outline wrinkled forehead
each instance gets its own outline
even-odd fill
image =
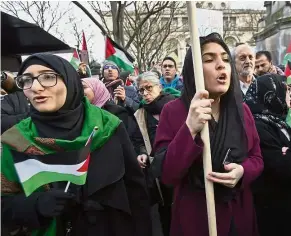
[[[255,53],[253,49],[247,45],[241,45],[237,47],[236,52],[237,56],[241,56],[242,55],[246,56],[250,56],[250,55],[254,57],[255,55]]]
[[[140,81],[140,85],[139,86],[140,88],[149,86],[153,86],[155,84],[151,82],[147,80],[146,81],[146,77],[145,79]]]

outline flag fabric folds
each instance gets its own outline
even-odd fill
[[[106,36],[105,59],[109,61],[113,61],[120,69],[124,71],[128,71],[132,72],[134,71],[134,67],[133,64],[134,60],[132,56],[125,50],[111,39],[110,37]]]
[[[29,154],[27,155],[16,151],[12,151],[14,163],[14,165],[25,194],[28,196],[40,187],[46,184],[54,182],[63,181],[69,181],[77,185],[84,185],[86,182],[88,167],[90,159],[90,148],[95,131],[95,129],[89,137],[87,143],[83,149],[65,152],[59,152],[51,154],[41,155],[33,155]]]
[[[72,57],[70,61],[71,65],[77,70],[78,70],[79,65],[81,62],[79,56],[79,55],[76,49],[75,48],[72,56]]]

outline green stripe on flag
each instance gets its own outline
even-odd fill
[[[71,66],[72,65],[77,71],[80,63],[80,62],[77,58],[72,57],[71,61],[70,62]]]
[[[69,181],[75,184],[80,185],[84,185],[86,181],[87,172],[86,172],[82,175],[78,176],[71,174],[64,174],[60,173],[43,171],[39,173],[32,176],[31,178],[21,184],[27,197],[37,189],[45,184],[54,182],[63,181]]]
[[[286,66],[288,59],[291,63],[291,53],[286,53],[285,57],[284,55],[283,63],[281,63],[285,66]]]
[[[128,71],[133,72],[134,70],[133,65],[130,65],[126,63],[121,59],[118,57],[114,55],[113,55],[109,57],[105,60],[112,61],[121,69],[125,71]]]

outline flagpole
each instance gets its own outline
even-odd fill
[[[204,144],[203,153],[203,164],[205,185],[206,199],[208,219],[208,223],[209,233],[210,236],[217,236],[216,216],[215,207],[214,194],[213,183],[205,177],[212,171],[211,152],[210,148],[209,127],[207,122],[201,132],[201,138]],[[205,89],[202,62],[200,44],[199,36],[198,27],[196,16],[197,16],[196,11],[196,6],[194,1],[187,1],[187,10],[190,28],[190,33],[192,50],[192,54],[194,70],[195,77],[196,91],[200,91]]]
[[[94,136],[96,132],[98,129],[98,128],[99,127],[95,126],[86,143],[85,146],[86,147],[90,141]],[[68,181],[65,189],[64,192],[67,192],[71,183],[72,182]]]

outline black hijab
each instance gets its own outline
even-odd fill
[[[247,156],[247,139],[244,122],[243,102],[236,71],[234,63],[232,60],[230,52],[227,46],[222,39],[220,35],[216,33],[213,33],[205,37],[200,37],[201,51],[202,51],[204,45],[211,42],[217,43],[222,46],[229,56],[231,68],[231,80],[229,90],[220,98],[220,117],[218,123],[216,123],[213,118],[209,125],[210,133],[210,139],[212,162],[213,171],[218,172],[225,172],[223,164],[223,160],[229,148],[230,152],[228,160],[234,163],[241,163]],[[185,59],[182,73],[183,77],[184,87],[181,98],[188,111],[193,97],[196,92],[191,47],[187,52]],[[194,185],[195,187],[204,188],[203,169],[202,164],[198,168],[197,165],[190,168],[190,180]],[[216,194],[218,196],[220,191],[223,195],[231,195],[232,190],[221,185],[215,184]]]
[[[287,90],[286,77],[281,75],[273,74],[267,74],[257,78],[257,79],[253,81],[248,90],[246,94],[245,101],[254,115],[255,120],[260,120],[267,124],[271,125],[280,129],[284,128],[289,130],[287,123],[285,122],[287,115],[288,111],[288,107],[286,101],[286,92]]]
[[[25,60],[21,66],[18,75],[21,75],[30,65],[42,65],[47,67],[60,74],[67,88],[67,94],[65,103],[61,109],[55,112],[49,113],[39,112],[31,105],[31,118],[37,129],[39,137],[48,138],[52,138],[69,140],[73,140],[81,134],[84,116],[84,109],[82,101],[84,94],[81,81],[77,72],[69,62],[62,58],[55,55],[42,53],[32,55]]]

